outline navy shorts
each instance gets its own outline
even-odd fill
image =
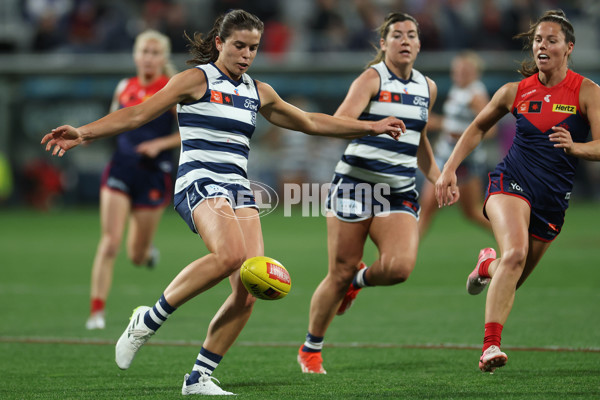
[[[395,193],[390,191],[389,185],[379,183],[375,184],[341,176],[336,174],[332,182],[325,204],[326,211],[332,212],[341,220],[349,222],[357,222],[377,216],[384,216],[391,213],[408,213],[418,219],[420,207],[417,201],[417,192],[413,190]]]
[[[101,186],[113,190],[121,192],[130,197],[133,208],[155,208],[164,207],[171,201],[173,188],[172,178],[170,174],[159,169],[148,168],[138,163],[121,163],[113,161],[107,165],[102,175]]]
[[[489,182],[483,209],[484,214],[487,219],[487,214],[485,211],[485,206],[490,196],[496,194],[502,194],[515,196],[523,199],[529,204],[531,211],[529,230],[530,235],[537,239],[546,242],[551,242],[557,237],[561,230],[564,223],[565,209],[549,210],[542,209],[536,206],[533,200],[533,194],[524,186],[505,173],[500,173],[495,171],[489,174]]]
[[[198,233],[193,218],[193,212],[196,207],[206,199],[213,198],[218,198],[228,202],[233,209],[244,208],[249,207],[259,209],[254,194],[250,189],[238,184],[234,184],[218,183],[207,179],[203,179],[194,182],[185,189],[182,199],[178,199],[178,203],[174,206],[176,210],[194,233]],[[219,214],[219,204],[216,204],[214,211]],[[183,195],[177,194],[178,198]]]

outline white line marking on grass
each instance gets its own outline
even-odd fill
[[[401,344],[387,343],[368,343],[352,342],[350,343],[327,343],[323,347],[336,348],[387,348],[410,349],[437,349],[460,350],[480,350],[482,345],[447,343]],[[45,337],[30,337],[0,336],[0,343],[20,343],[43,344],[99,345],[115,345],[116,341],[112,340],[88,338],[67,338]],[[547,352],[567,352],[600,353],[600,348],[596,347],[585,347],[580,348],[555,346],[528,347],[524,346],[503,346],[503,350]],[[295,348],[299,346],[301,342],[262,342],[240,341],[233,346],[248,347],[258,347]],[[166,346],[201,347],[204,341],[151,340],[144,346]]]

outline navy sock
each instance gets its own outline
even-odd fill
[[[308,352],[321,352],[323,346],[324,338],[325,337],[318,337],[313,335],[308,332],[303,346],[301,351]]]
[[[158,329],[176,309],[168,304],[163,294],[157,302],[152,309],[147,312],[144,317],[144,322],[146,326],[154,331],[158,330]]]
[[[370,285],[367,280],[366,276],[366,272],[369,268],[362,268],[362,269],[358,271],[354,277],[352,284],[355,288],[361,288],[366,286],[370,286]]]
[[[188,386],[189,385],[197,383],[201,375],[205,374],[210,376],[219,364],[223,357],[217,354],[211,352],[202,347],[198,355],[197,359],[193,368],[186,382]]]

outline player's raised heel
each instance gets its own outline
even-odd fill
[[[147,327],[144,322],[144,314],[152,308],[145,306],[141,306],[134,309],[134,310],[127,327],[117,342],[115,349],[115,361],[120,369],[127,369],[131,364],[138,350],[155,332],[155,331]]]
[[[357,295],[363,288],[357,288],[351,283],[335,315],[343,315],[353,304],[355,300]],[[359,271],[367,267],[365,263],[361,262],[359,266],[358,271]]]
[[[496,258],[496,251],[492,248],[485,248],[480,251],[477,263],[474,269],[468,277],[466,284],[466,288],[468,293],[472,295],[476,295],[482,292],[488,284],[490,280],[490,278],[481,277],[479,274],[479,268],[481,263],[491,258]]]

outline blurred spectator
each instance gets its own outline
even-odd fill
[[[264,24],[264,31],[261,40],[261,52],[265,52],[272,56],[279,56],[288,51],[292,35],[290,28],[282,22],[281,3],[279,0],[255,0],[251,1],[243,0],[214,0],[212,7],[215,16],[219,15],[233,9],[243,9],[254,14],[262,20]]]
[[[505,40],[503,48],[506,50],[521,50],[523,45],[522,41],[512,39],[516,34],[527,31],[531,22],[534,20],[536,15],[538,15],[534,4],[534,0],[512,0],[510,5],[503,14],[502,19],[502,26],[501,35]]]
[[[31,24],[33,33],[32,38],[32,50],[44,52],[54,50],[64,46],[67,42],[66,35],[67,21],[69,14],[73,11],[74,4],[74,0],[24,0],[22,3],[22,11],[24,19]]]
[[[96,51],[100,48],[99,38],[97,30],[97,25],[100,18],[100,11],[99,7],[94,0],[81,0],[76,4],[75,8],[69,18],[69,26],[68,33],[69,47],[76,52],[81,52]]]
[[[338,11],[340,9],[338,0],[316,0],[316,7],[314,13],[309,19],[310,37],[309,50],[317,52],[330,51],[343,51],[347,49],[348,41],[348,30],[342,16]]]
[[[374,46],[378,47],[378,36],[376,30],[379,25],[379,22],[384,19],[385,16],[381,9],[371,0],[354,0],[354,5],[359,18],[358,23],[359,25],[351,29],[348,46],[350,50],[371,51]]]
[[[48,12],[40,17],[37,23],[37,29],[34,34],[33,38],[32,49],[37,52],[47,52],[61,47],[64,43],[64,34],[60,29],[58,17],[53,12]]]
[[[200,27],[194,28],[190,26],[188,20],[185,8],[181,3],[173,3],[168,7],[164,23],[164,27],[161,27],[161,31],[170,39],[172,47],[172,53],[187,53],[187,42],[184,36],[184,31],[191,35],[194,31],[200,31]]]
[[[44,159],[36,159],[29,162],[24,166],[23,173],[23,187],[25,198],[28,204],[42,211],[47,211],[51,209],[57,196],[63,192],[62,172],[57,168]]]
[[[437,2],[434,6],[425,8],[420,11],[413,14],[419,24],[421,44],[421,51],[428,51],[441,50],[443,45],[441,39],[441,34],[435,16],[438,11]]]
[[[474,45],[476,48],[488,50],[501,50],[505,48],[507,39],[503,32],[502,19],[502,12],[495,0],[483,0],[481,7],[481,14],[480,24],[477,30],[477,35],[474,35]]]
[[[266,24],[261,49],[272,56],[280,56],[292,51],[332,52],[337,51],[368,51],[377,39],[374,32],[375,22],[388,13],[394,11],[410,12],[419,22],[423,46],[421,50],[458,50],[471,47],[488,50],[521,50],[521,42],[511,39],[515,34],[526,30],[532,18],[544,9],[561,8],[572,18],[586,19],[598,33],[597,15],[591,10],[598,7],[593,0],[412,0],[306,0],[297,2],[273,0],[126,0],[117,2],[105,0],[17,0],[31,34],[25,35],[32,51],[68,51],[75,52],[120,51],[129,49],[136,34],[145,29],[151,28],[167,34],[172,41],[174,53],[187,52],[183,32],[204,31],[202,24],[231,9],[242,8],[257,15]]]
[[[163,26],[163,22],[167,13],[169,9],[169,5],[168,1],[164,0],[145,0],[143,6],[142,13],[144,25],[144,29],[150,29],[160,31]]]
[[[472,48],[472,40],[474,37],[473,14],[476,13],[476,7],[477,5],[464,0],[447,0],[439,10],[437,18],[443,29],[442,39],[443,47],[450,50]]]

